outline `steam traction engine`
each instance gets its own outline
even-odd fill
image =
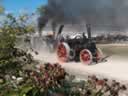
[[[60,41],[57,46],[57,51],[56,49],[57,56],[59,60],[59,61],[64,62],[75,61],[78,62],[76,61],[80,62],[79,61],[83,63],[83,64],[87,64],[88,65],[94,62],[96,62],[96,63],[102,60],[103,59],[103,55],[101,50],[98,48],[96,46],[95,41],[94,43],[91,37],[91,28],[89,24],[85,26],[87,27],[88,38],[86,37],[84,33],[80,36],[81,35],[77,35],[73,38],[68,38],[61,40]],[[62,25],[60,28],[60,32],[62,31],[63,27]]]

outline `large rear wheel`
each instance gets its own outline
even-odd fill
[[[80,61],[84,64],[88,65],[92,63],[92,56],[91,52],[87,49],[85,49],[81,51],[80,54]]]
[[[58,43],[57,50],[57,57],[60,62],[67,62],[69,60],[70,54],[70,48],[68,44],[64,42],[59,44]]]

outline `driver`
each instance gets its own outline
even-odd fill
[[[83,31],[83,35],[82,33],[84,39],[88,39],[87,38],[84,32]]]
[[[88,40],[84,32],[83,31],[82,37],[83,35],[83,42],[86,43],[88,42]]]

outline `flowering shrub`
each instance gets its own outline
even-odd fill
[[[68,75],[65,71],[60,65],[56,63],[56,64],[45,63],[37,67],[35,67],[32,69],[27,69],[23,70],[20,74],[21,77],[12,76],[7,75],[5,80],[0,79],[0,96],[119,96],[119,93],[124,91],[127,89],[125,85],[122,85],[114,80],[111,82],[110,82],[106,79],[99,79],[95,76],[88,76],[88,79],[84,81],[75,81],[75,77],[73,76]]]

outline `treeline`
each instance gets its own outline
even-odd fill
[[[127,35],[119,34],[109,34],[105,35],[107,34],[101,34],[103,35],[99,35],[94,38],[94,40],[98,43],[114,43],[127,42],[128,40],[128,36]]]

